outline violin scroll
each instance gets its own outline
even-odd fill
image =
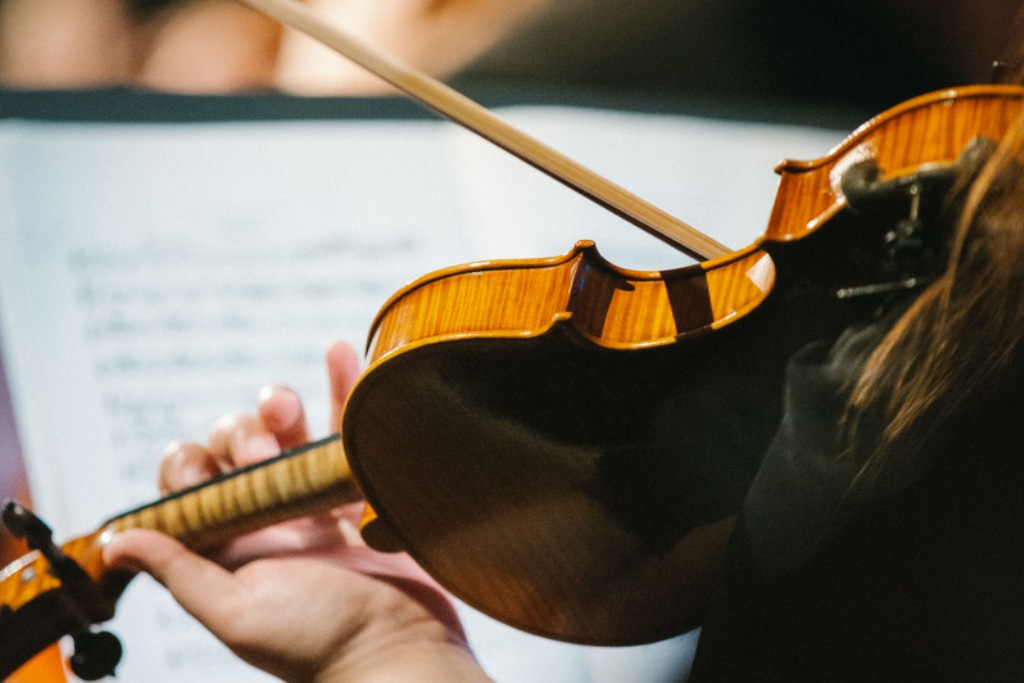
[[[95,576],[96,563],[89,563],[90,573],[76,558],[91,557],[98,561],[99,547],[95,538],[88,537],[68,545],[68,551],[54,544],[50,527],[30,510],[12,501],[6,501],[3,511],[3,521],[12,535],[24,539],[33,552],[0,572],[0,595],[3,599],[3,607],[0,611],[0,629],[5,645],[0,655],[0,676],[6,677],[29,658],[64,634],[72,635],[75,651],[70,660],[70,666],[75,675],[84,680],[96,680],[113,674],[122,654],[121,643],[112,633],[91,631],[91,625],[113,617],[115,599],[120,589],[113,591]],[[84,547],[91,551],[83,553],[76,552]]]
[[[209,549],[240,535],[281,521],[325,511],[361,498],[351,476],[337,435],[284,452],[276,458],[226,474],[112,518],[93,533],[56,547],[49,527],[33,513],[14,502],[5,503],[3,520],[14,534],[27,540],[32,552],[0,570],[0,680],[45,648],[67,634],[73,637],[76,652],[69,663],[81,679],[94,680],[112,673],[121,656],[121,644],[109,633],[91,631],[91,626],[112,619],[117,601],[133,574],[109,568],[102,560],[103,543],[110,534],[133,528],[154,529],[171,535],[196,550]]]

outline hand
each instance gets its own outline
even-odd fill
[[[177,0],[152,11],[138,10],[132,0],[1,0],[0,5],[0,84],[31,88],[73,88],[126,85],[185,92],[221,92],[273,89],[309,94],[381,94],[389,89],[379,79],[328,49],[233,0]],[[392,55],[436,77],[450,76],[547,6],[552,0],[306,0],[322,17],[379,50]]]
[[[406,555],[377,553],[363,544],[357,527],[361,506],[348,506],[330,513],[272,527],[233,541],[210,559],[198,556],[170,538],[151,531],[129,531],[116,536],[105,549],[104,558],[111,566],[149,573],[165,586],[182,606],[244,660],[288,681],[430,681],[487,680],[468,651],[460,624],[447,595]],[[300,400],[292,391],[278,386],[262,391],[257,415],[232,415],[217,422],[207,445],[180,443],[171,445],[160,470],[160,487],[166,493],[195,484],[213,475],[276,455],[281,449],[308,442],[308,429]],[[356,354],[347,344],[334,344],[327,354],[334,418],[331,424],[339,424],[338,415],[359,369]]]

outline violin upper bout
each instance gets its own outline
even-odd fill
[[[370,353],[371,362],[416,346],[466,338],[529,338],[547,333],[556,325],[569,325],[577,336],[599,346],[622,349],[669,345],[695,334],[701,334],[727,324],[755,306],[769,293],[774,281],[774,267],[769,256],[754,246],[716,260],[667,271],[626,270],[605,260],[591,241],[580,241],[565,255],[544,259],[494,261],[450,268],[420,279],[394,295],[380,312],[371,334]]]
[[[113,616],[116,601],[130,578],[129,574],[111,571],[102,561],[101,533],[97,532],[71,541],[61,547],[62,551],[76,562],[84,573],[83,578],[95,589],[73,582],[67,585],[51,571],[49,561],[35,550],[0,570],[0,639],[4,644],[0,657],[0,677],[6,677],[36,654],[65,635],[85,629],[87,625],[108,620]]]

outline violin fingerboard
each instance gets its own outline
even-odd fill
[[[115,532],[131,529],[152,529],[168,534],[199,550],[210,548],[241,534],[299,516],[327,510],[349,502],[361,500],[361,496],[353,481],[340,439],[333,437],[283,454],[275,459],[230,473],[124,514],[108,522],[103,529]]]

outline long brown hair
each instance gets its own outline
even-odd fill
[[[1024,115],[1013,124],[995,152],[968,187],[959,218],[955,221],[946,271],[926,288],[870,355],[848,401],[847,426],[857,447],[852,450],[863,454],[858,485],[870,485],[883,471],[913,453],[917,444],[994,384],[1019,361],[1024,333]],[[868,443],[858,443],[857,426],[869,412],[882,423],[881,432]]]

